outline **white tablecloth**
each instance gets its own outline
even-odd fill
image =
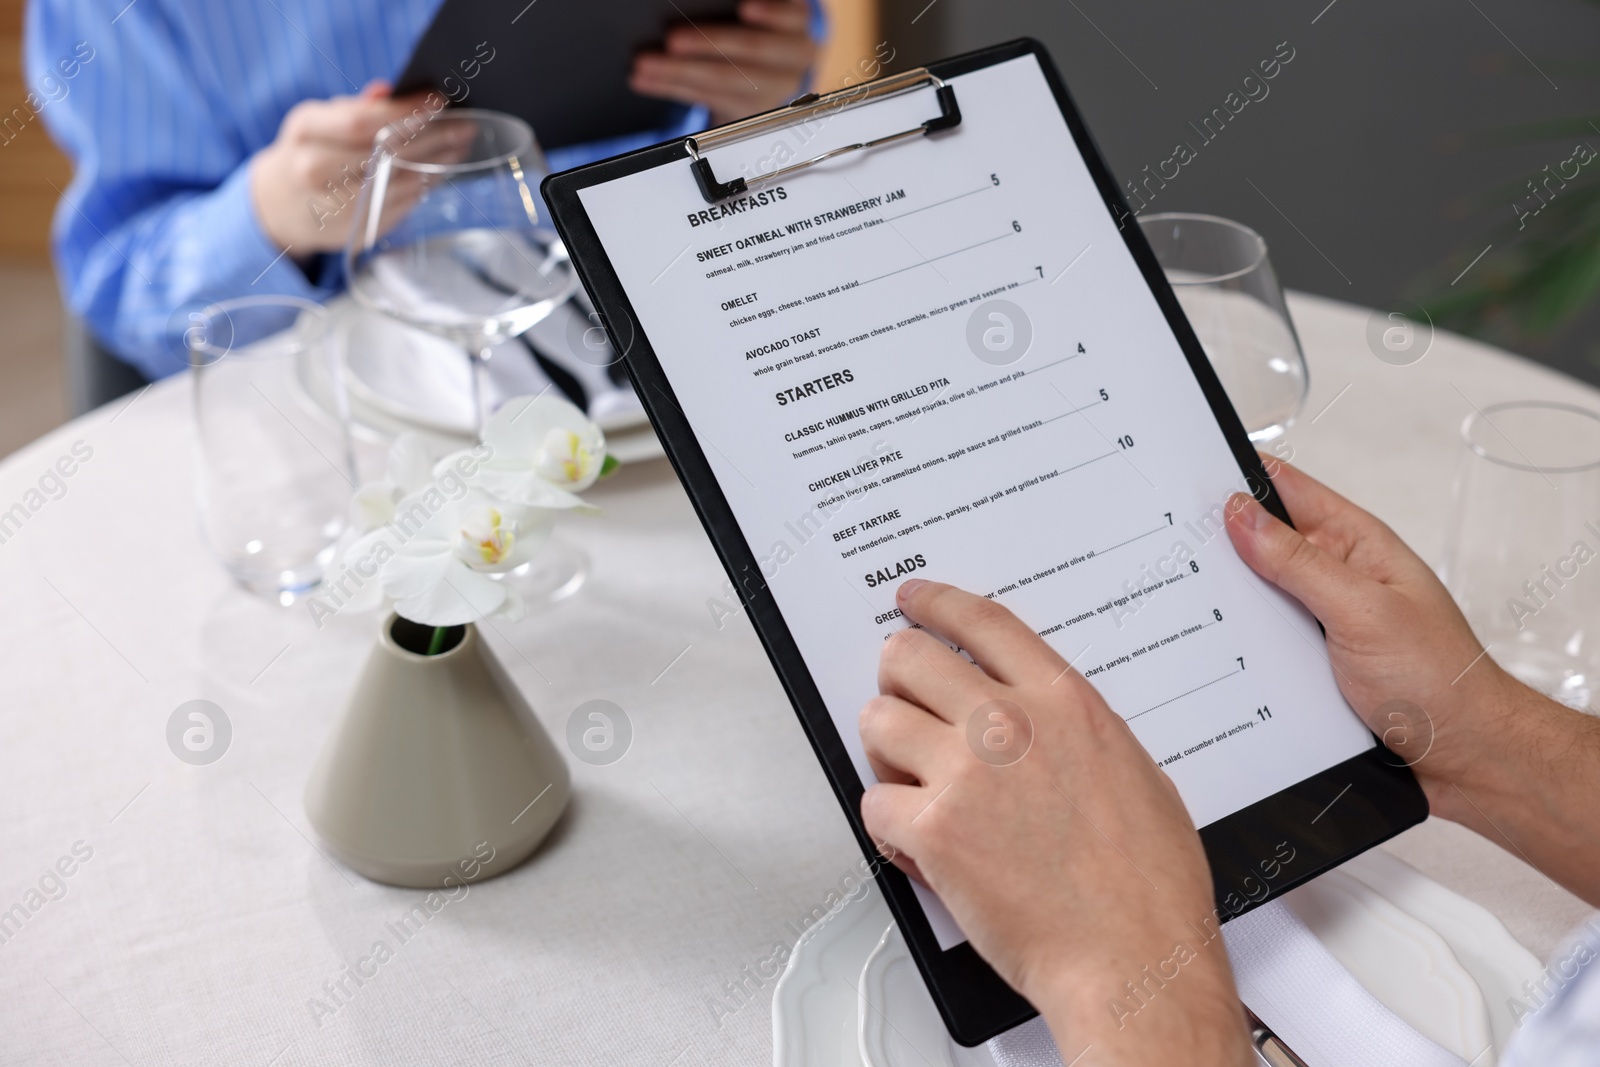
[[[0,549],[0,1063],[90,1064],[632,1063],[660,1067],[770,1063],[770,981],[730,1016],[727,983],[742,983],[859,858],[842,816],[748,623],[740,616],[719,627],[707,601],[723,596],[723,573],[669,467],[659,462],[625,470],[595,494],[605,513],[564,527],[594,555],[594,576],[580,597],[487,636],[558,740],[571,709],[592,697],[616,701],[633,719],[633,749],[613,766],[573,764],[576,792],[571,812],[533,862],[441,906],[403,943],[389,927],[426,895],[367,883],[321,855],[300,806],[307,769],[373,639],[376,617],[334,618],[319,632],[306,609],[268,605],[234,588],[200,545],[191,504],[187,382],[169,381],[63,427],[0,464],[0,512],[17,502],[80,440],[93,453]],[[1473,404],[1540,396],[1600,405],[1595,391],[1524,361],[1445,335],[1417,366],[1381,364],[1365,346],[1367,312],[1304,296],[1291,301],[1313,373],[1312,398],[1290,438],[1298,463],[1377,512],[1431,560],[1439,549],[1460,420]],[[1514,859],[1455,826],[1431,822],[1388,846],[1426,872],[1487,906],[1541,956],[1587,909]],[[165,723],[177,705],[199,697],[218,703],[234,724],[230,751],[212,766],[186,766],[166,748]],[[361,962],[381,940],[392,948],[385,962]]]

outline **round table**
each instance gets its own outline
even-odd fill
[[[0,531],[0,632],[7,700],[0,718],[0,1029],[6,1062],[275,1065],[437,1063],[753,1064],[771,1061],[770,981],[757,971],[860,858],[843,818],[748,621],[713,608],[732,602],[721,568],[670,468],[662,461],[626,468],[593,494],[604,514],[571,519],[564,533],[591,551],[594,574],[581,596],[485,635],[558,740],[572,709],[594,697],[618,703],[633,721],[632,749],[608,767],[573,762],[575,800],[549,842],[530,862],[451,901],[364,881],[325,856],[301,809],[307,771],[374,639],[378,618],[335,616],[319,628],[304,604],[286,609],[235,588],[200,543],[191,500],[188,382],[173,379],[72,422],[0,463],[0,511],[24,505]],[[1289,301],[1312,369],[1311,398],[1288,439],[1297,463],[1381,516],[1428,559],[1438,558],[1461,419],[1475,405],[1534,397],[1600,405],[1596,390],[1502,352],[1442,333],[1417,365],[1380,363],[1366,345],[1368,311],[1298,294]],[[1511,856],[1461,828],[1433,820],[1384,847],[1489,909],[1543,958],[1589,909]],[[178,705],[202,697],[224,708],[234,731],[225,757],[207,767],[184,764],[167,748],[166,723]]]

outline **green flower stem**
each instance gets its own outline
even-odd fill
[[[445,641],[448,627],[442,626],[435,626],[433,630],[426,654],[430,656],[439,654]]]

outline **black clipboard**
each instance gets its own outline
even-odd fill
[[[858,815],[863,787],[799,649],[726,498],[579,197],[580,190],[668,164],[692,166],[707,203],[744,192],[743,180],[714,174],[701,149],[728,128],[677,140],[548,177],[541,188],[577,270],[747,611],[868,860],[877,852]],[[1212,869],[1219,921],[1227,922],[1421,821],[1427,816],[1427,801],[1409,768],[1380,745],[1203,827],[1199,832]],[[819,107],[857,105],[872,100],[873,87],[924,75],[932,85],[999,63],[1030,56],[1037,61],[1105,204],[1168,322],[1251,490],[1280,519],[1289,517],[1203,349],[1044,47],[1024,38],[820,98],[810,97],[743,123],[799,121]],[[999,978],[967,942],[942,951],[909,879],[896,868],[880,864],[876,878],[951,1035],[962,1045],[976,1045],[1031,1018],[1036,1010]],[[960,125],[959,98],[940,99],[940,113],[918,128],[886,130],[882,138],[849,150],[870,149]],[[1284,843],[1295,852],[1294,868],[1268,878],[1261,863]],[[783,174],[820,162],[812,158],[785,166]]]
[[[636,53],[658,45],[671,25],[736,22],[737,0],[607,0],[603,12],[580,0],[498,3],[487,0],[445,0],[394,85],[396,95],[433,89],[442,92],[452,104],[507,112],[528,121],[543,149],[550,149],[668,127],[686,111],[683,105],[634,93],[626,82]]]

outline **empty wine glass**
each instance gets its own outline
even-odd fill
[[[540,220],[537,184],[549,171],[529,125],[514,116],[476,109],[450,109],[430,116],[412,116],[380,131],[357,202],[356,223],[345,258],[350,288],[358,302],[383,314],[461,344],[473,362],[471,381],[475,427],[480,440],[491,409],[487,364],[497,343],[525,332],[570,297],[577,287],[576,275],[557,233]]]
[[[1140,226],[1252,441],[1263,442],[1278,438],[1289,428],[1308,395],[1309,377],[1304,357],[1263,239],[1253,230],[1232,220],[1203,214],[1163,213],[1140,217]]]
[[[1561,402],[1517,401],[1484,406],[1465,418],[1442,576],[1491,657],[1521,681],[1577,709],[1594,708],[1600,687],[1600,582],[1595,573],[1600,555],[1600,412]]]

